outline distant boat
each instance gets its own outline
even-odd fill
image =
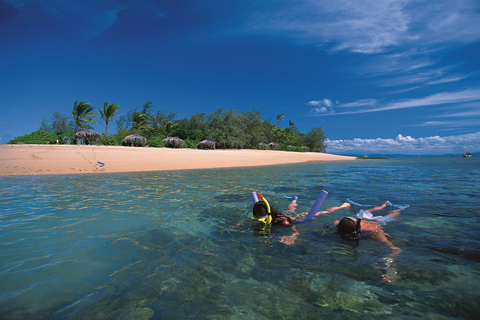
[[[464,157],[473,157],[474,155],[472,153],[468,152],[462,155]]]

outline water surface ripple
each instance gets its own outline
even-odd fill
[[[480,158],[408,158],[368,161],[313,163],[271,167],[118,174],[0,177],[0,319],[245,319],[319,319],[396,319],[473,319],[480,313],[480,211]],[[346,215],[355,215],[355,208],[339,212],[296,226],[300,234],[294,245],[286,246],[278,241],[293,231],[288,228],[278,228],[269,233],[262,232],[250,221],[251,201],[248,194],[254,190],[261,191],[275,208],[285,211],[288,204],[283,195],[299,195],[297,213],[307,212],[322,188],[330,192],[323,208],[341,204],[348,198],[358,202],[380,204],[386,200],[411,206],[384,227],[391,241],[403,251],[392,261],[387,259],[390,250],[381,243],[368,238],[353,242],[337,237],[332,222]],[[398,273],[398,281],[391,283],[382,281],[383,275],[393,270]]]

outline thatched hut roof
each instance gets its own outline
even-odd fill
[[[303,150],[309,151],[310,149],[310,148],[306,146],[302,146],[299,148],[305,149]]]
[[[168,147],[177,147],[182,146],[185,142],[185,141],[177,137],[170,137],[163,140],[161,141],[165,142],[165,146]]]
[[[292,149],[296,149],[296,147],[292,145],[288,145],[288,148],[294,150]]]
[[[140,135],[136,134],[131,134],[133,135],[129,135],[124,138],[123,141],[127,143],[140,144],[145,145],[147,140],[146,138]]]
[[[204,140],[200,142],[195,146],[198,148],[211,149],[215,149],[215,147],[216,143],[212,141],[208,140]]]
[[[94,130],[85,129],[87,130],[82,130],[76,133],[76,137],[89,138],[101,138],[102,136],[102,135],[98,133],[93,131]]]
[[[269,148],[269,145],[265,144],[267,143],[261,142],[258,146],[262,148]]]
[[[280,146],[278,143],[272,142],[268,144],[268,146],[274,149],[278,149]]]

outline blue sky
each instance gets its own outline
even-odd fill
[[[313,0],[281,1],[233,0],[172,0],[168,1],[136,0],[71,1],[65,0],[0,0],[0,139],[2,144],[15,137],[38,130],[44,117],[49,119],[55,111],[70,116],[75,101],[86,101],[98,108],[106,101],[118,104],[124,113],[152,100],[155,111],[162,108],[177,113],[177,120],[199,112],[209,113],[219,108],[242,111],[261,110],[263,119],[274,119],[279,112],[285,116],[282,127],[292,120],[303,134],[320,125],[329,139],[327,152],[342,154],[435,154],[473,152],[480,151],[480,3],[476,0],[441,0],[431,1],[409,0]],[[93,126],[99,132],[104,132],[104,122]],[[108,132],[117,131],[113,123]]]

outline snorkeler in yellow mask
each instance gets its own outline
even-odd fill
[[[261,194],[257,193],[259,201],[256,202],[253,207],[253,214],[251,219],[259,222],[263,224],[267,227],[274,226],[287,226],[291,225],[294,234],[287,236],[283,236],[280,241],[288,245],[293,244],[299,234],[293,225],[299,221],[294,218],[288,216],[282,213],[271,207],[267,199]]]
[[[288,216],[272,208],[266,198],[261,194],[257,193],[258,197],[260,200],[253,205],[253,211],[252,220],[256,220],[263,223],[267,224],[278,225],[289,225],[297,223],[297,219]]]

